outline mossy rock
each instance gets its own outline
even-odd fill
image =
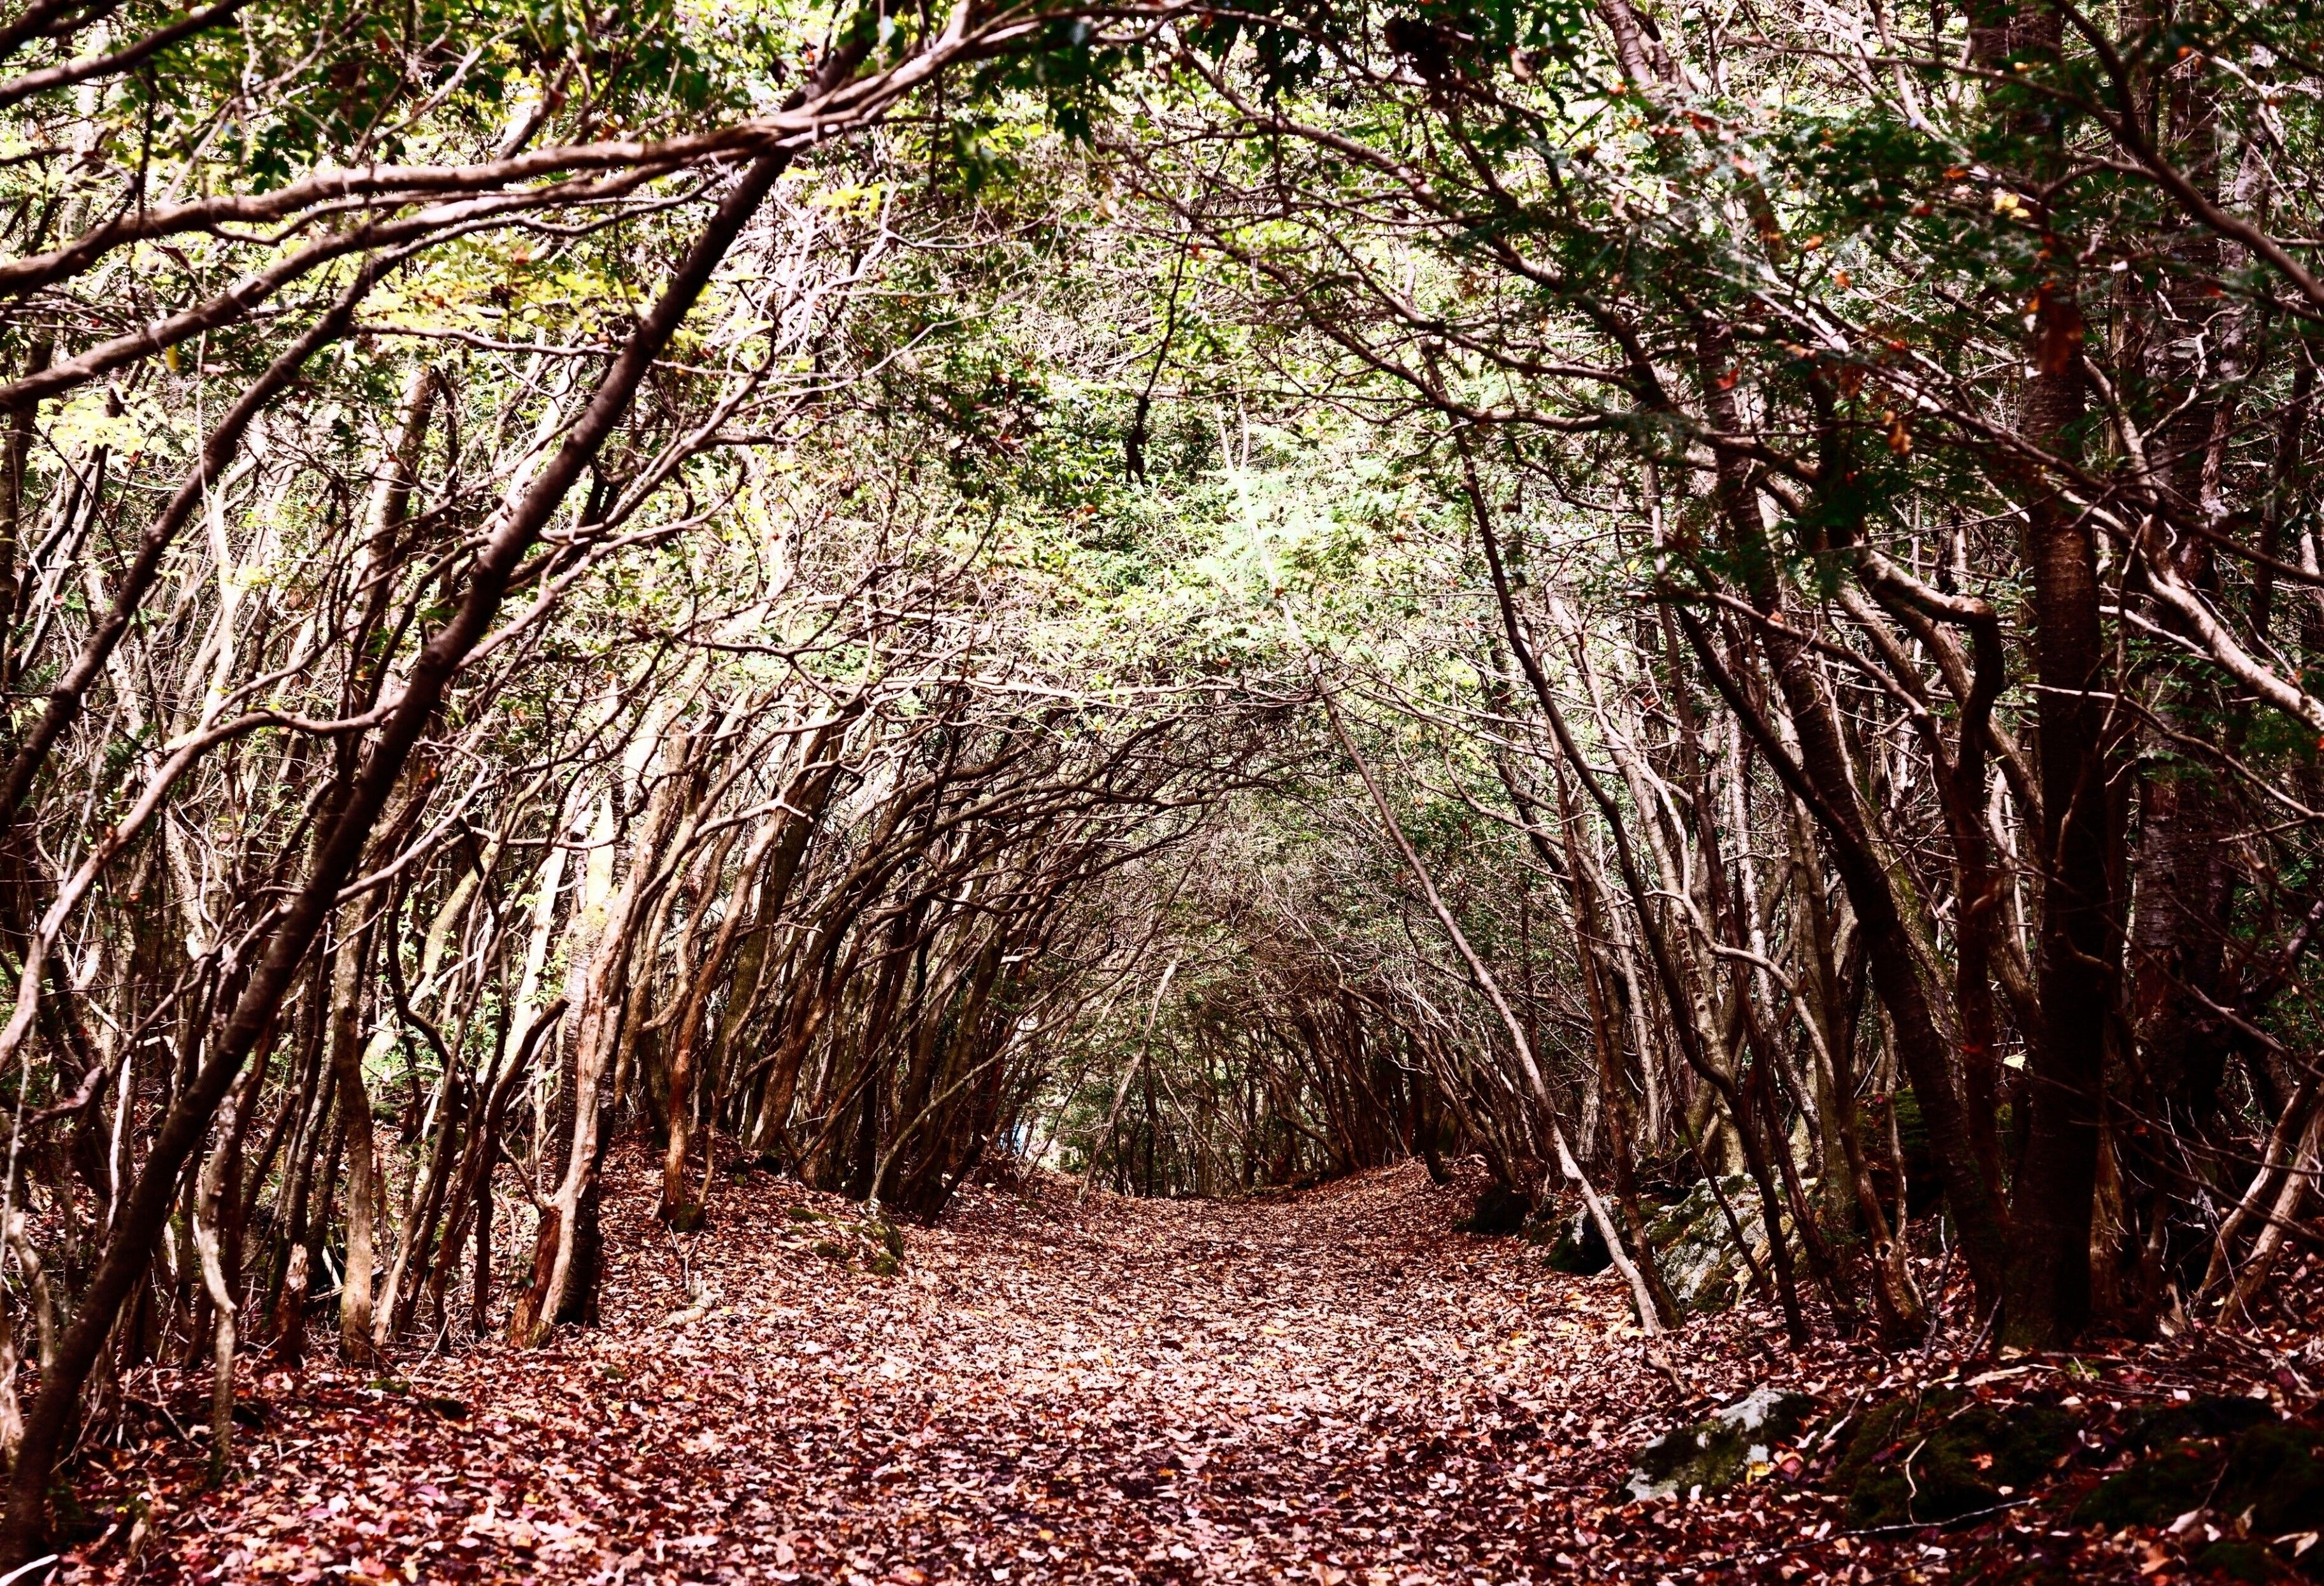
[[[2038,1555],[2023,1558],[1993,1558],[1978,1572],[1968,1577],[1977,1586],[2086,1586],[2088,1576],[2057,1558]]]
[[[2236,1517],[2250,1510],[2254,1532],[2270,1537],[2324,1529],[2324,1457],[2319,1457],[2324,1440],[2314,1429],[2293,1424],[2273,1422],[2240,1433],[2232,1442],[2215,1509]]]
[[[1835,1472],[1835,1484],[1848,1494],[1849,1525],[1866,1528],[1942,1523],[1995,1507],[2034,1486],[2073,1445],[2078,1423],[2073,1415],[2044,1399],[1994,1406],[1953,1391],[1878,1406],[1859,1423]]]
[[[1683,1194],[1662,1206],[1646,1223],[1647,1242],[1659,1250],[1667,1249],[1708,1217],[1717,1219],[1723,1231],[1724,1217],[1718,1210],[1711,1185],[1705,1180],[1696,1180]],[[1720,1185],[1732,1203],[1749,1183],[1742,1175],[1729,1175],[1721,1180]],[[1745,1209],[1738,1203],[1738,1213]]]
[[[1682,1312],[1690,1314],[1712,1314],[1732,1306],[1749,1279],[1750,1262],[1738,1246],[1710,1182],[1698,1182],[1683,1199],[1661,1212],[1647,1227],[1647,1242],[1655,1251],[1661,1272]],[[1766,1263],[1769,1250],[1757,1187],[1743,1175],[1722,1177],[1718,1187],[1734,1209],[1752,1260]]]
[[[1897,1138],[1908,1179],[1908,1212],[1916,1217],[1934,1209],[1941,1200],[1940,1164],[1917,1094],[1910,1086],[1898,1090],[1895,1099],[1895,1117]]]
[[[804,1206],[794,1206],[789,1213],[796,1222],[828,1225],[831,1236],[817,1240],[810,1247],[814,1253],[843,1265],[860,1261],[865,1269],[883,1277],[900,1272],[907,1251],[903,1237],[895,1224],[881,1216],[855,1221],[844,1216],[818,1213]]]
[[[49,1533],[51,1541],[69,1545],[93,1541],[106,1533],[108,1523],[103,1515],[83,1507],[70,1482],[60,1479],[51,1485],[51,1517]],[[131,1506],[139,1517],[146,1517],[145,1502],[142,1496]],[[133,1511],[126,1509],[121,1512],[125,1517]]]
[[[2324,1434],[2301,1425],[2277,1421],[2271,1415],[2228,1436],[2214,1439],[2183,1439],[2158,1449],[2107,1479],[2085,1498],[2075,1512],[2077,1521],[2109,1526],[2168,1525],[2175,1517],[2200,1508],[2230,1518],[2249,1515],[2251,1531],[2264,1538],[2324,1530]]]
[[[2263,1545],[2246,1539],[2223,1539],[2206,1547],[2193,1558],[2193,1564],[2199,1569],[2236,1581],[2265,1582],[2285,1580],[2287,1572]]]
[[[1520,1233],[1532,1212],[1531,1203],[1523,1194],[1505,1183],[1497,1182],[1488,1185],[1479,1196],[1470,1214],[1453,1222],[1454,1231],[1488,1236],[1507,1236]]]
[[[1795,1442],[1814,1418],[1819,1406],[1812,1397],[1763,1386],[1704,1420],[1658,1437],[1637,1451],[1629,1477],[1615,1496],[1623,1502],[1683,1495],[1691,1498],[1729,1488],[1769,1468],[1778,1449]]]
[[[2115,1529],[2126,1526],[2158,1526],[2203,1503],[2218,1479],[2224,1461],[2219,1450],[2181,1442],[2153,1452],[2128,1468],[2107,1478],[2085,1497],[2072,1513],[2076,1522]]]
[[[1563,1222],[1557,1240],[1546,1258],[1545,1265],[1552,1270],[1580,1276],[1593,1276],[1605,1270],[1612,1265],[1610,1253],[1595,1220],[1585,1206]]]
[[[2273,1423],[2277,1417],[2266,1401],[2246,1397],[2207,1397],[2138,1412],[2127,1419],[2125,1430],[2126,1444],[2140,1448],[2154,1448],[2185,1441],[2230,1437],[2257,1426]]]

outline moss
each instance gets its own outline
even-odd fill
[[[2084,1586],[2088,1577],[2060,1559],[2039,1556],[1988,1560],[1981,1570],[1969,1578],[1978,1586]]]
[[[1948,1390],[1924,1399],[1899,1398],[1872,1406],[1859,1415],[1842,1444],[1832,1483],[1840,1490],[1850,1490],[1873,1464],[1900,1448],[1900,1441],[1923,1414],[1942,1415],[1958,1405],[1962,1396]]]
[[[2038,1482],[2073,1444],[2077,1421],[2066,1412],[2041,1399],[1998,1406],[1954,1394],[1940,1394],[1917,1401],[1901,1401],[1868,1415],[1850,1443],[1835,1477],[1848,1493],[1849,1524],[1865,1528],[1944,1522],[1994,1507]]]
[[[83,1507],[70,1482],[60,1479],[52,1483],[50,1537],[53,1543],[70,1545],[92,1541],[103,1535],[107,1526],[104,1517]],[[143,1496],[132,1505],[138,1518],[147,1517]]]
[[[2156,1450],[2102,1482],[2077,1508],[2074,1517],[2084,1523],[2113,1526],[2165,1525],[2181,1514],[2202,1508],[2231,1517],[2249,1514],[2254,1533],[2272,1536],[2324,1529],[2324,1460],[2319,1453],[2319,1434],[2305,1426],[2276,1421],[2272,1416],[2225,1438],[2183,1439]],[[2180,1425],[2204,1425],[2200,1415]],[[2233,1412],[2235,1418],[2248,1419],[2248,1412]]]
[[[1683,1313],[1710,1314],[1733,1305],[1748,1279],[1749,1266],[1708,1182],[1698,1182],[1683,1199],[1659,1213],[1647,1227],[1647,1240],[1656,1252],[1659,1266]],[[1765,1263],[1769,1253],[1757,1188],[1741,1174],[1721,1178],[1719,1187],[1735,1212],[1753,1259]],[[1812,1194],[1814,1180],[1806,1181]]]
[[[1545,1262],[1550,1269],[1580,1276],[1591,1276],[1606,1270],[1611,1264],[1611,1256],[1595,1221],[1584,1207],[1562,1224],[1562,1231]]]
[[[1779,1448],[1795,1442],[1817,1413],[1817,1402],[1810,1396],[1762,1387],[1708,1418],[1654,1440],[1638,1452],[1628,1480],[1615,1496],[1625,1501],[1702,1494],[1728,1488],[1763,1471]]]
[[[1889,1157],[1886,1139],[1892,1116],[1905,1183],[1907,1213],[1916,1219],[1941,1209],[1941,1175],[1917,1094],[1908,1086],[1886,1099],[1872,1098],[1867,1106],[1867,1120],[1877,1143],[1870,1166],[1878,1195],[1893,1215],[1897,1185],[1895,1176],[1897,1163]]]
[[[2267,1536],[2324,1529],[2324,1459],[2319,1458],[2319,1435],[2310,1428],[2273,1421],[2247,1430],[2232,1440],[2215,1508],[2223,1514],[2238,1515],[2250,1509],[2254,1531]]]
[[[1487,1186],[1480,1194],[1470,1214],[1453,1223],[1454,1231],[1489,1236],[1514,1235],[1521,1231],[1533,1209],[1526,1196],[1508,1185],[1497,1182]]]
[[[2140,1448],[2161,1447],[2177,1442],[2228,1437],[2277,1419],[2265,1401],[2246,1397],[2208,1397],[2136,1413],[2126,1424],[2126,1443]]]
[[[1939,1176],[1939,1166],[1924,1116],[1915,1091],[1904,1086],[1895,1094],[1894,1113],[1898,1144],[1902,1151],[1906,1171],[1911,1179],[1937,1184]]]
[[[2183,1442],[2171,1445],[2104,1480],[2082,1499],[2074,1511],[2075,1521],[2113,1529],[2126,1526],[2157,1526],[2202,1504],[2218,1476],[2221,1462],[2216,1451]]]
[[[2283,1579],[2284,1572],[2262,1545],[2246,1540],[2221,1540],[2203,1549],[2192,1561],[2197,1568],[2238,1581],[2264,1582]]]
[[[816,1213],[804,1207],[794,1207],[791,1214],[798,1222],[828,1224],[832,1236],[818,1240],[810,1247],[815,1253],[837,1263],[849,1264],[860,1261],[866,1269],[885,1277],[901,1270],[907,1251],[901,1231],[883,1217],[855,1221],[841,1216]]]

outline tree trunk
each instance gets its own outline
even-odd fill
[[[86,1384],[126,1300],[143,1276],[167,1218],[180,1176],[245,1060],[271,1023],[347,880],[354,875],[412,752],[458,669],[485,635],[523,558],[630,405],[631,400],[747,221],[790,161],[788,150],[761,154],[735,183],[676,275],[602,375],[579,420],[480,545],[467,569],[467,586],[455,612],[416,654],[339,809],[328,820],[303,886],[275,917],[271,933],[253,947],[256,964],[202,1065],[169,1108],[52,1370],[46,1370],[11,1478],[5,1530],[0,1530],[0,1564],[14,1567],[32,1557],[45,1530],[52,1469]],[[817,81],[844,81],[863,57],[861,44],[832,51],[818,73]],[[21,794],[11,792],[0,806],[12,811]],[[21,749],[10,784],[26,758]]]
[[[367,925],[341,936],[334,963],[329,1042],[347,1167],[348,1187],[347,1232],[340,1306],[340,1335],[346,1360],[359,1363],[371,1360],[377,1170],[371,1102],[361,1068],[364,1046],[361,1027],[363,975],[374,932]]]

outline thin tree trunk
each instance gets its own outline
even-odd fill
[[[237,1308],[232,1283],[222,1258],[221,1222],[226,1213],[228,1186],[232,1180],[233,1145],[264,1070],[255,1068],[230,1093],[217,1118],[217,1140],[200,1171],[192,1231],[203,1280],[214,1312],[214,1354],[209,1480],[213,1485],[222,1483],[232,1466],[234,1372],[237,1339]]]
[[[1553,1099],[1517,1018],[1508,1003],[1498,982],[1474,949],[1436,890],[1433,879],[1392,813],[1368,765],[1350,736],[1329,692],[1321,695],[1338,740],[1354,764],[1386,831],[1421,889],[1429,907],[1501,1021],[1517,1056],[1522,1074],[1548,1130],[1556,1163],[1565,1178],[1578,1188],[1618,1269],[1629,1286],[1641,1327],[1651,1336],[1665,1332],[1653,1296],[1604,1202],[1572,1153]]]
[[[332,973],[330,1055],[338,1097],[348,1179],[347,1231],[340,1303],[340,1332],[343,1351],[352,1363],[371,1359],[377,1168],[371,1103],[362,1070],[364,1047],[361,1027],[363,973],[374,930],[369,925],[341,936]]]
[[[1112,1140],[1128,1093],[1137,1074],[1147,1060],[1154,1025],[1161,1001],[1181,961],[1174,954],[1158,983],[1135,1056],[1124,1069],[1113,1095],[1105,1123],[1091,1146],[1086,1169],[1076,1194],[1076,1204],[1085,1200],[1096,1176],[1100,1160]]]
[[[206,1062],[170,1107],[52,1370],[46,1372],[12,1474],[5,1529],[0,1529],[0,1565],[15,1566],[32,1557],[44,1532],[53,1467],[85,1385],[126,1299],[146,1270],[181,1173],[244,1062],[271,1022],[345,884],[354,875],[405,766],[459,667],[489,630],[521,562],[629,407],[632,398],[751,216],[790,161],[788,150],[761,155],[737,181],[657,302],[601,376],[589,403],[556,453],[484,539],[467,569],[467,587],[455,613],[414,657],[394,703],[317,850],[307,882],[282,910]],[[833,51],[817,81],[843,81],[862,60],[863,45]]]

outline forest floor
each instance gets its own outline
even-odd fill
[[[1437,1187],[1414,1165],[1298,1194],[1237,1203],[1075,1201],[1069,1183],[964,1190],[937,1229],[908,1229],[899,1272],[855,1231],[848,1203],[761,1173],[717,1185],[705,1231],[678,1240],[652,1223],[649,1166],[632,1150],[613,1164],[604,1324],[527,1352],[495,1344],[400,1362],[390,1379],[317,1363],[297,1373],[254,1362],[235,1481],[203,1491],[198,1425],[203,1382],[194,1374],[168,1388],[163,1435],[102,1455],[83,1472],[83,1501],[103,1532],[65,1557],[60,1581],[391,1581],[988,1582],[1268,1581],[1327,1586],[1563,1580],[1941,1580],[2052,1557],[2052,1579],[2178,1579],[2187,1551],[2166,1538],[2052,1529],[2031,1509],[1987,1521],[1977,1535],[1849,1535],[1838,1499],[1778,1474],[1703,1501],[1618,1505],[1612,1496],[1639,1444],[1769,1379],[1774,1317],[1742,1308],[1656,1344],[1637,1333],[1618,1282],[1548,1272],[1536,1248],[1452,1231],[1477,1184]],[[1840,1348],[1783,1358],[1780,1379],[1840,1406],[1950,1362]],[[2130,1363],[2126,1392],[2168,1393],[2168,1378]]]

